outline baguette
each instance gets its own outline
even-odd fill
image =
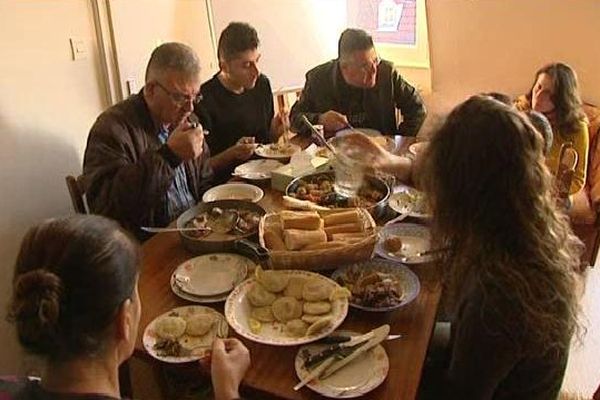
[[[286,250],[285,244],[283,240],[279,234],[273,230],[269,229],[264,231],[263,238],[265,242],[267,248],[271,250]]]
[[[285,229],[284,232],[284,241],[285,245],[288,250],[298,250],[306,246],[311,244],[322,243],[327,242],[327,236],[324,230],[309,230],[289,229]]]
[[[360,240],[366,237],[366,235],[363,231],[358,233],[335,233],[331,235],[332,239],[332,241],[337,241],[342,240],[342,241],[350,239],[358,239]]]
[[[323,228],[323,221],[320,216],[316,211],[305,211],[301,212],[295,211],[289,211],[285,210],[280,212],[281,224],[283,229],[292,229],[315,230]]]
[[[354,210],[344,211],[340,212],[331,214],[324,216],[324,224],[326,227],[328,226],[344,224],[356,223],[357,224],[361,222],[361,217],[360,213],[358,209],[352,209]]]
[[[357,233],[362,232],[363,228],[360,224],[352,223],[347,224],[335,225],[325,227],[325,231],[329,239],[331,239],[333,234],[348,233]]]

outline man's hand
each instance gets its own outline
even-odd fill
[[[229,400],[239,398],[239,386],[244,376],[250,365],[250,355],[248,349],[237,339],[224,339],[216,338],[213,343],[211,358],[211,376],[215,396],[215,400]]]
[[[169,148],[183,161],[196,159],[202,155],[203,151],[204,138],[202,125],[199,125],[195,128],[185,119],[169,136],[166,143]]]
[[[319,115],[318,121],[323,127],[325,132],[335,132],[339,130],[343,129],[349,126],[349,123],[346,116],[333,110],[328,111]]]
[[[227,158],[232,162],[239,162],[248,160],[252,156],[254,151],[256,147],[255,138],[253,137],[241,137],[236,144],[224,151],[227,153]]]

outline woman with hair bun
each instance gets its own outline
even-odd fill
[[[66,218],[48,220],[32,228],[24,237],[16,263],[13,280],[13,289],[8,319],[15,324],[19,341],[26,350],[45,359],[46,365],[41,381],[25,379],[16,382],[0,381],[0,399],[56,399],[61,398],[94,400],[119,398],[118,367],[132,354],[138,331],[141,309],[137,285],[139,272],[140,252],[137,243],[114,222],[99,216],[74,216]],[[215,341],[212,359],[213,380],[216,399],[238,399],[238,386],[249,365],[249,352],[238,340]]]

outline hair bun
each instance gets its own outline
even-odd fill
[[[55,344],[54,340],[57,331],[60,312],[60,304],[62,292],[62,283],[60,277],[46,269],[37,269],[20,274],[14,284],[14,293],[10,311],[10,319],[15,321],[18,326],[19,337],[25,343],[29,344],[34,351],[40,353],[48,353]]]

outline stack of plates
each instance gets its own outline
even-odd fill
[[[193,258],[184,262],[176,268],[171,277],[170,284],[173,292],[179,297],[197,303],[212,303],[225,301],[229,293],[246,278],[248,269],[255,266],[253,261],[241,255],[230,253],[212,253]]]

